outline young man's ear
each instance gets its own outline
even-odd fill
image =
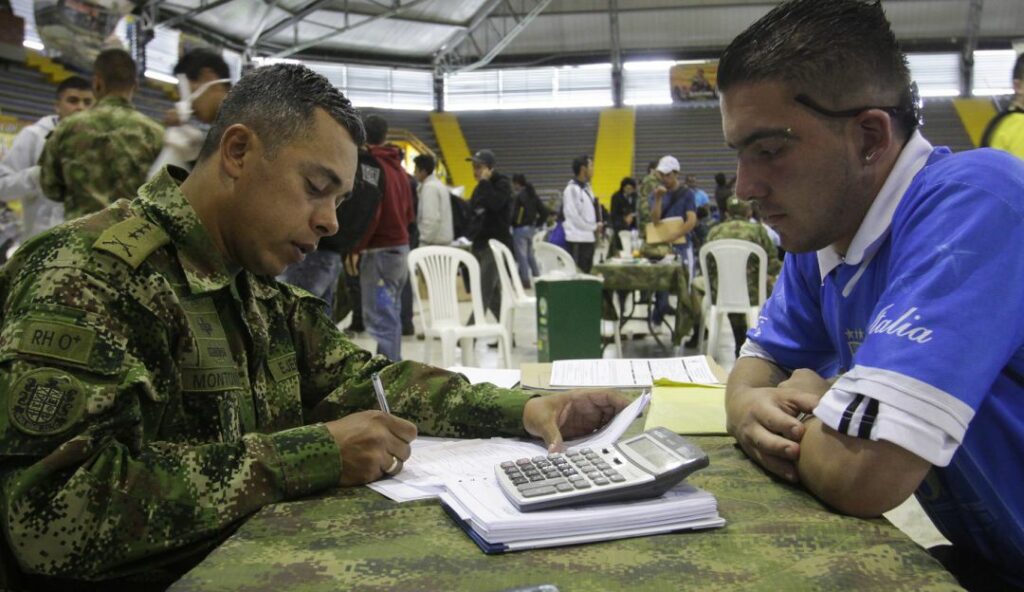
[[[871,165],[878,161],[880,156],[888,150],[893,144],[893,128],[894,122],[889,114],[879,109],[869,109],[859,115],[856,122],[858,127],[860,147],[859,147],[861,160],[864,165]]]
[[[237,179],[241,176],[245,166],[247,154],[255,149],[256,137],[252,130],[243,124],[237,123],[227,128],[222,135],[219,147],[219,154],[221,162],[221,167],[224,173],[233,179]]]

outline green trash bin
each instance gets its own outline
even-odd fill
[[[600,358],[602,353],[601,328],[602,281],[596,277],[554,278],[538,277],[535,282],[537,305],[537,342],[539,363],[567,359],[591,359]]]

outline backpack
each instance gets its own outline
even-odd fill
[[[453,224],[453,236],[457,238],[460,237],[467,237],[467,230],[471,215],[471,210],[468,201],[450,192],[451,209]]]
[[[359,159],[352,192],[337,209],[338,231],[335,235],[321,238],[318,248],[330,250],[345,255],[360,243],[371,226],[379,210],[383,195],[383,172],[375,159],[367,153],[359,152]]]

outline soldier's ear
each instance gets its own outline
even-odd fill
[[[246,155],[252,151],[255,137],[251,129],[242,124],[234,124],[227,128],[222,135],[219,152],[221,160],[222,168],[227,175],[233,179],[239,179],[245,166]]]

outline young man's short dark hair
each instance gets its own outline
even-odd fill
[[[363,121],[366,131],[366,143],[373,145],[380,145],[385,143],[389,129],[388,122],[382,117],[378,115],[369,115]]]
[[[138,78],[137,66],[135,61],[127,51],[120,49],[108,49],[101,52],[97,57],[94,63],[94,74],[102,80],[108,91],[121,91],[130,89],[136,86]]]
[[[426,154],[420,154],[414,158],[414,164],[416,168],[429,174],[433,173],[436,167],[436,162],[433,156]]]
[[[364,144],[366,136],[362,124],[350,101],[324,77],[301,65],[295,64],[278,64],[257,69],[242,77],[222,103],[201,150],[199,160],[203,160],[216,151],[226,129],[239,122],[255,131],[264,144],[267,157],[272,159],[280,147],[313,124],[315,108],[321,108],[348,131],[356,145]]]
[[[657,160],[653,160],[648,162],[647,168],[647,172],[650,173],[654,171],[657,168],[658,162]]]
[[[721,172],[718,173],[716,173],[714,178],[717,185],[720,186],[726,186],[726,175]]]
[[[915,125],[909,68],[879,1],[847,0],[789,0],[779,5],[732,41],[720,58],[717,77],[719,89],[724,92],[742,83],[781,82],[791,87],[795,95],[806,94],[820,103],[835,105],[837,109],[854,106],[849,101],[870,101],[866,105],[881,107],[900,107],[893,122],[907,136]]]
[[[70,76],[62,81],[57,87],[55,95],[59,99],[66,90],[76,90],[91,91],[92,87],[89,81],[80,76]]]
[[[1013,80],[1020,80],[1024,81],[1024,52],[1017,57],[1013,70],[1012,76]]]
[[[188,79],[194,81],[198,79],[203,69],[208,68],[220,79],[230,78],[230,70],[224,58],[218,53],[212,50],[204,48],[198,48],[190,51],[183,55],[176,65],[173,71],[173,75],[185,74]]]
[[[592,160],[590,156],[586,154],[577,156],[572,163],[572,169],[574,176],[579,176],[581,170],[588,165],[588,163]]]

